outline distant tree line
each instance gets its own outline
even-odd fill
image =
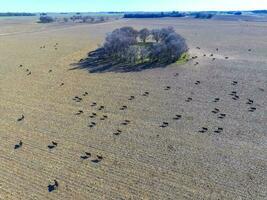
[[[226,13],[226,14],[235,15],[242,15],[242,12],[240,11],[229,11],[227,12]]]
[[[259,14],[267,14],[267,10],[256,10],[252,11],[252,13]]]
[[[164,12],[158,13],[160,12],[152,13],[146,13],[148,12],[140,13],[128,13],[124,14],[124,18],[155,18],[172,17],[183,17],[190,16],[195,18],[204,19],[210,19],[219,12],[214,11],[214,12],[178,12],[175,11],[171,12]]]
[[[107,35],[105,42],[101,50],[101,56],[106,58],[112,60],[134,64],[147,63],[157,62],[164,63],[171,63],[177,61],[188,49],[185,39],[180,35],[176,33],[172,27],[166,28],[149,30],[145,28],[139,31],[138,31],[131,27],[121,27],[123,28],[116,29],[111,33]]]
[[[73,22],[84,23],[90,23],[103,22],[108,20],[109,18],[106,16],[101,16],[97,17],[93,16],[85,16],[79,15],[75,15],[69,18],[69,19],[73,21]]]
[[[51,23],[56,21],[58,22],[62,22],[66,23],[70,21],[71,21],[75,23],[97,23],[104,22],[109,20],[109,17],[105,16],[99,16],[97,17],[89,16],[75,15],[71,17],[58,18],[54,18],[44,13],[42,13],[40,14],[39,23]]]
[[[183,17],[187,16],[183,13],[172,11],[174,12],[169,12],[163,13],[165,12],[157,13],[132,13],[124,14],[124,18],[155,18],[172,17]]]
[[[6,13],[0,13],[0,17],[5,16],[36,16],[36,14],[32,13],[18,13],[12,12],[8,12]]]
[[[202,12],[197,13],[193,14],[195,15],[195,18],[200,19],[211,19],[214,15],[214,14]]]

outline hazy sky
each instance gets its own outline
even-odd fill
[[[65,12],[76,11],[84,12],[93,11],[159,11],[171,11],[175,10],[179,11],[218,10],[246,10],[263,9],[267,9],[267,0],[0,0],[0,12],[14,11],[21,12],[60,12],[67,11]]]

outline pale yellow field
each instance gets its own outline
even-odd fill
[[[241,199],[264,200],[267,196],[267,104],[266,100],[267,82],[267,23],[245,22],[234,22],[179,19],[139,20],[121,20],[99,24],[69,26],[36,24],[32,19],[22,19],[0,20],[0,192],[0,199],[76,199],[165,199]],[[199,57],[183,65],[172,65],[165,68],[156,68],[139,72],[119,73],[112,72],[90,73],[86,70],[70,70],[81,58],[85,58],[88,52],[96,49],[98,45],[103,43],[106,34],[116,28],[128,25],[138,28],[156,28],[172,26],[187,39],[190,49],[190,55]],[[58,190],[48,193],[48,186],[55,178],[59,184]],[[234,101],[229,94],[235,90],[240,99]],[[56,141],[59,146],[50,150],[47,146]],[[104,158],[98,163],[92,162],[98,154]],[[21,139],[23,143],[21,148],[15,150],[14,145],[18,144]],[[89,151],[92,156],[85,160],[80,159]],[[75,96],[82,97],[82,102],[72,101]],[[159,126],[165,121],[170,125],[164,129]],[[203,133],[198,131],[207,126],[208,131]],[[211,113],[215,108],[220,109],[218,114]],[[246,104],[249,98],[254,101],[252,105]],[[175,115],[181,115],[181,120],[174,120]],[[221,113],[226,114],[225,119],[218,118]],[[114,135],[118,128],[122,131],[120,135]],[[126,111],[119,110],[123,105],[127,106]],[[256,107],[255,112],[249,112],[250,107]],[[131,122],[127,125],[122,125],[125,119]],[[87,126],[92,122],[97,124],[92,128]],[[216,133],[217,128],[223,128],[222,133]],[[17,121],[22,115],[26,116],[21,122]],[[145,91],[149,92],[149,96],[141,96]],[[106,106],[102,111],[98,110],[99,106]],[[193,98],[191,102],[184,101],[189,97]],[[93,112],[98,115],[94,118],[90,118]],[[80,110],[84,112],[80,115],[74,115]],[[91,107],[92,102],[97,102],[97,106]],[[167,86],[171,86],[171,90],[163,90]],[[107,119],[101,121],[102,116],[107,115]],[[211,52],[217,60],[212,61]],[[131,101],[127,100],[133,95],[135,99]],[[232,85],[232,81],[237,81],[238,85]],[[214,102],[214,98],[220,98],[219,102]],[[200,85],[195,85],[195,81],[200,81]],[[57,51],[54,46],[58,42]],[[87,97],[82,95],[88,91]]]

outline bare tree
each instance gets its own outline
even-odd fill
[[[160,30],[159,29],[155,29],[151,31],[151,33],[153,37],[154,40],[158,43],[160,40]]]
[[[152,31],[152,36],[156,42],[146,43],[146,41],[149,36],[150,31],[147,29],[143,29],[139,32],[135,30],[131,27],[122,27],[121,29],[116,29],[111,33],[107,35],[106,40],[103,47],[104,57],[126,62],[130,63],[149,62],[154,62],[169,63],[174,62],[180,58],[182,54],[188,50],[188,48],[185,39],[180,35],[175,32],[173,28],[156,29]],[[140,45],[137,40],[138,34],[140,38],[146,45]]]
[[[139,36],[143,43],[145,43],[150,34],[150,31],[146,28],[143,29],[139,31]]]
[[[132,45],[138,44],[137,43],[137,33],[139,33],[132,28],[130,27],[122,27],[124,28],[116,29],[110,34],[106,37],[106,41],[104,45],[104,50],[108,56],[110,56],[122,59],[125,57],[124,55],[127,49]]]
[[[178,60],[181,56],[182,54],[188,50],[188,48],[186,44],[186,42],[184,38],[178,34],[174,32],[169,32],[169,34],[165,37],[164,42],[164,43],[166,46],[167,57],[170,61],[171,62]]]

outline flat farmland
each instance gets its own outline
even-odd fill
[[[51,24],[47,25],[37,24],[35,18],[0,18],[0,199],[126,199],[213,199],[266,199],[267,195],[267,51],[267,24],[263,22],[181,19],[122,19],[99,24],[81,24],[73,25]],[[174,64],[164,67],[124,73],[119,73],[109,69],[93,73],[88,69],[74,69],[77,62],[87,57],[88,52],[93,51],[104,42],[106,34],[122,26],[132,26],[138,29],[145,27],[151,29],[171,26],[188,41],[190,57],[196,57],[183,64]],[[56,191],[48,192],[48,186],[54,184],[55,179],[59,185]]]

